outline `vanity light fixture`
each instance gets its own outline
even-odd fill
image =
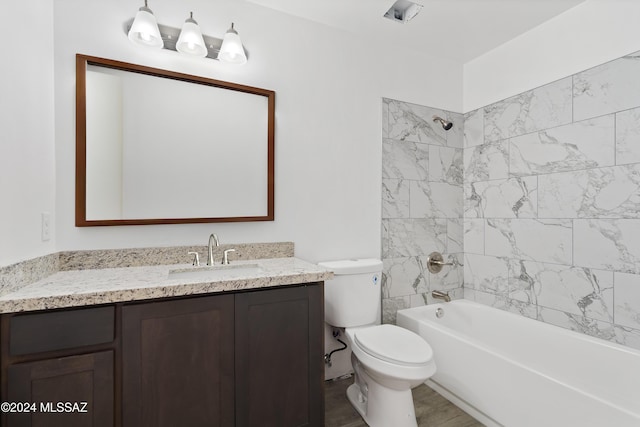
[[[178,52],[190,55],[201,57],[207,56],[207,49],[200,28],[197,23],[193,18],[193,12],[190,12],[190,17],[186,19],[181,31],[179,38],[176,44],[176,48]]]
[[[157,22],[153,13],[148,7],[147,0],[145,0],[144,6],[140,7],[128,32],[128,39],[135,43],[146,47],[161,48],[163,47],[163,40],[160,33]]]
[[[224,37],[220,52],[218,57],[221,61],[236,64],[243,64],[247,62],[247,59],[239,36],[237,32],[234,28],[234,23],[232,23],[230,28],[226,33]]]
[[[152,11],[148,7],[146,0],[145,5],[141,7],[135,17],[125,28],[129,39],[136,44],[147,47],[162,48],[175,51],[192,56],[206,57],[234,64],[243,64],[247,62],[247,56],[239,36],[232,23],[230,28],[226,33],[223,39],[203,35],[198,24],[193,18],[192,11],[181,29],[165,26],[157,23]]]

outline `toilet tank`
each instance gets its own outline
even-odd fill
[[[319,265],[334,272],[334,279],[325,281],[324,295],[325,299],[325,322],[335,327],[352,327],[375,323],[377,320],[381,302],[381,283],[382,261],[375,259],[353,259],[318,263]]]

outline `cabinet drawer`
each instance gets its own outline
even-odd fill
[[[115,334],[115,307],[110,305],[105,307],[65,310],[15,315],[10,319],[9,336],[9,351],[11,355],[22,355],[41,352],[59,350],[113,342]]]

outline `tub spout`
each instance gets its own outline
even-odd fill
[[[436,291],[432,291],[432,297],[438,299],[442,299],[446,302],[450,302],[451,300],[450,296],[449,296],[448,292],[446,292],[435,290]]]

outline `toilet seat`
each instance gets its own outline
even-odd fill
[[[427,342],[418,335],[411,331],[394,325],[386,324],[364,328],[356,331],[354,335],[354,341],[364,352],[375,358],[391,363],[406,366],[421,366],[430,363],[433,357],[433,351]]]

